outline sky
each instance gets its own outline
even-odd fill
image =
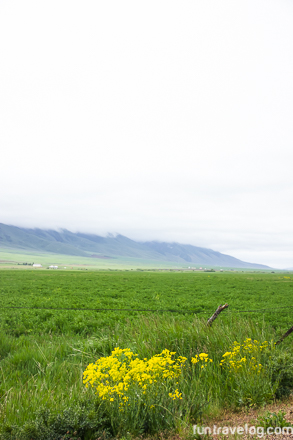
[[[292,0],[180,0],[40,1],[0,0],[0,222],[20,226],[71,230],[101,234],[120,233],[136,240],[174,241],[210,248],[250,262],[266,264],[276,268],[293,267],[293,6]]]

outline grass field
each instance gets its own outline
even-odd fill
[[[101,272],[32,270],[22,271],[5,271],[0,272],[0,291],[1,327],[9,334],[15,335],[48,333],[61,334],[65,332],[82,335],[88,335],[105,327],[109,328],[117,323],[140,318],[141,313],[134,311],[121,312],[113,311],[105,313],[86,311],[73,311],[17,309],[2,309],[6,306],[71,308],[148,309],[154,310],[163,309],[178,310],[181,317],[183,311],[192,311],[202,317],[209,317],[220,303],[229,303],[229,308],[222,319],[229,319],[240,315],[265,321],[281,332],[291,323],[292,311],[293,275],[288,274],[256,273],[198,273],[164,272],[166,273],[132,271],[126,272]],[[244,310],[267,309],[265,313],[243,313]],[[193,314],[183,314],[185,320],[193,319]]]
[[[292,324],[293,275],[288,273],[204,273],[113,271],[91,271],[1,270],[0,275],[0,422],[3,439],[96,438],[94,432],[108,432],[108,436],[126,435],[133,428],[133,435],[165,429],[177,429],[205,415],[216,413],[229,406],[260,405],[269,402],[276,396],[285,395],[293,384],[292,371],[292,346],[290,337],[273,351],[273,356],[259,354],[262,365],[267,365],[266,374],[261,373],[256,381],[251,371],[237,379],[237,386],[231,382],[229,374],[218,366],[221,358],[235,340],[242,344],[247,337],[261,341],[276,341]],[[148,417],[142,426],[132,418],[135,411],[125,410],[123,418],[117,416],[118,412],[97,403],[97,398],[82,384],[82,374],[88,364],[103,356],[109,356],[115,347],[128,348],[143,358],[149,358],[167,349],[187,358],[186,364],[197,354],[207,353],[214,361],[204,375],[188,368],[178,383],[184,397],[182,401],[172,399],[170,407],[173,423],[165,414],[162,420],[141,412],[141,419]],[[229,303],[229,308],[222,313],[211,329],[207,329],[205,323],[220,303]],[[132,309],[133,311],[112,311],[104,312],[73,310],[56,310],[51,308],[93,308]],[[204,404],[201,409],[198,400],[189,398],[191,388]],[[133,310],[146,308],[154,312],[141,312]],[[174,313],[158,311],[165,309],[178,310]],[[138,404],[133,397],[133,404],[136,409]],[[154,414],[164,414],[159,410]],[[26,307],[21,309],[7,307]]]
[[[51,265],[58,265],[60,269],[75,270],[75,269],[92,270],[104,270],[115,269],[124,270],[142,268],[181,268],[182,264],[171,262],[163,262],[151,260],[118,256],[120,257],[107,259],[68,255],[49,253],[51,252],[31,251],[26,251],[18,249],[1,248],[0,253],[0,269],[14,268],[15,269],[24,269],[32,267],[30,266],[24,266],[23,263],[36,263],[41,264],[45,268]],[[187,263],[184,267],[188,267]]]

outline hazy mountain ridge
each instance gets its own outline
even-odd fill
[[[78,232],[74,233],[64,229],[59,231],[52,230],[34,229],[23,228],[9,225],[0,224],[0,245],[7,248],[32,250],[63,254],[68,255],[89,257],[94,253],[100,255],[111,257],[128,257],[146,259],[165,262],[177,262],[182,264],[215,266],[226,267],[251,268],[268,269],[268,266],[244,262],[233,257],[210,249],[177,243],[170,243],[154,241],[146,242],[138,242],[130,239],[122,235],[102,237],[97,235]]]

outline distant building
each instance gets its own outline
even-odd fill
[[[37,268],[41,268],[43,266],[40,264],[33,264],[33,267]]]
[[[48,269],[58,269],[58,266],[52,265],[48,267],[50,268]]]

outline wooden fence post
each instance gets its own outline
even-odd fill
[[[223,305],[220,305],[212,316],[208,319],[207,324],[209,326],[211,326],[213,322],[223,310],[229,307],[227,303]]]
[[[274,344],[276,345],[280,344],[283,340],[293,332],[293,326]]]

